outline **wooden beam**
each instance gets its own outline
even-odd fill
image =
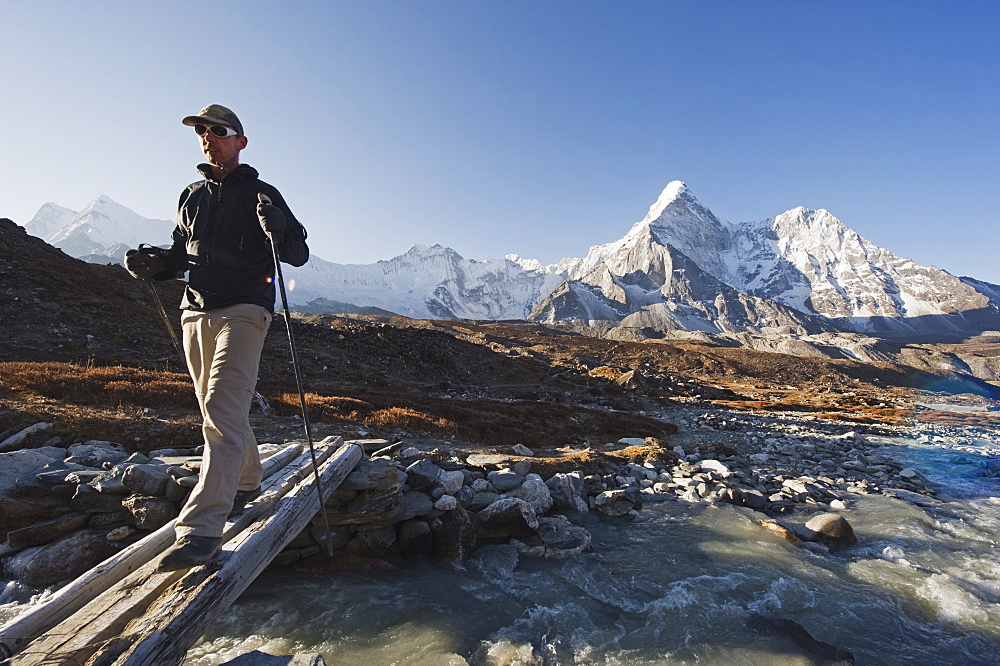
[[[180,664],[187,652],[213,621],[228,608],[280,551],[309,523],[320,507],[314,479],[310,476],[285,496],[267,519],[257,522],[228,543],[212,567],[203,567],[195,577],[183,579],[151,606],[143,616],[130,623],[118,640],[95,653],[91,663],[124,666]],[[324,466],[321,473],[325,502],[329,495],[353,470],[363,456],[362,447],[353,444],[342,447]]]
[[[59,659],[77,660],[82,664],[101,642],[112,639],[133,618],[141,614],[158,595],[187,572],[156,573],[153,559],[174,540],[170,530],[162,547],[148,549],[144,556],[135,555],[136,560],[145,560],[137,569],[104,591],[96,594],[86,591],[93,600],[81,609],[37,634],[38,638],[29,644],[18,642],[14,657],[10,663],[40,664],[52,662],[48,655],[59,655]],[[312,473],[309,453],[303,453],[279,473],[262,485],[262,495],[245,511],[226,527],[222,538],[226,541],[245,529],[278,503],[284,495]],[[325,439],[317,449],[317,461],[326,460],[343,441],[339,437]],[[51,608],[47,616],[65,615],[57,608]],[[22,637],[22,633],[11,633],[11,642]],[[106,574],[101,580],[106,581]]]

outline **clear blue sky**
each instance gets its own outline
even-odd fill
[[[672,179],[680,179],[720,218],[736,221],[767,218],[796,206],[827,209],[864,236],[901,256],[1000,284],[997,229],[1000,222],[1000,2],[642,1],[355,0],[335,2],[37,2],[2,0],[0,4],[0,214],[23,224],[47,201],[78,210],[102,193],[148,217],[171,219],[180,189],[193,180],[200,155],[193,132],[178,121],[209,103],[224,103],[241,115],[250,143],[242,158],[281,190],[309,230],[314,254],[339,263],[367,263],[401,254],[413,243],[449,245],[470,259],[496,258],[511,251],[550,263],[621,237]]]

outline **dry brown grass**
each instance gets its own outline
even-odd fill
[[[43,398],[92,407],[118,407],[197,408],[193,395],[188,375],[120,366],[98,366],[94,367],[52,362],[0,362],[0,384],[5,390],[26,398]]]
[[[306,397],[311,420],[357,424],[384,431],[401,430],[409,432],[453,437],[487,446],[509,446],[520,443],[533,448],[550,448],[586,442],[597,444],[625,437],[665,437],[677,431],[675,427],[646,417],[627,413],[609,412],[553,403],[532,401],[450,400],[380,391],[367,391],[348,396],[323,396],[308,392]],[[297,414],[300,408],[298,395],[285,392],[278,397],[275,409],[282,415]]]

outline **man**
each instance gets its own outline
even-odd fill
[[[171,571],[208,563],[220,549],[225,520],[259,495],[262,472],[257,445],[249,421],[249,409],[257,378],[260,355],[275,303],[273,254],[269,243],[273,241],[283,262],[299,267],[308,260],[305,230],[290,211],[277,189],[259,179],[257,170],[239,162],[239,153],[248,145],[241,122],[230,109],[214,104],[181,121],[195,130],[208,163],[197,167],[205,178],[188,186],[181,195],[171,247],[156,252],[130,250],[124,264],[135,278],[164,280],[176,278],[189,271],[188,283],[181,304],[185,356],[203,417],[204,455],[200,477],[178,518],[175,543],[160,560],[159,571]],[[258,203],[261,193],[272,203]]]

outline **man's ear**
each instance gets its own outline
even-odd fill
[[[237,137],[238,149],[242,150],[246,148],[248,141],[246,137],[241,135]]]

